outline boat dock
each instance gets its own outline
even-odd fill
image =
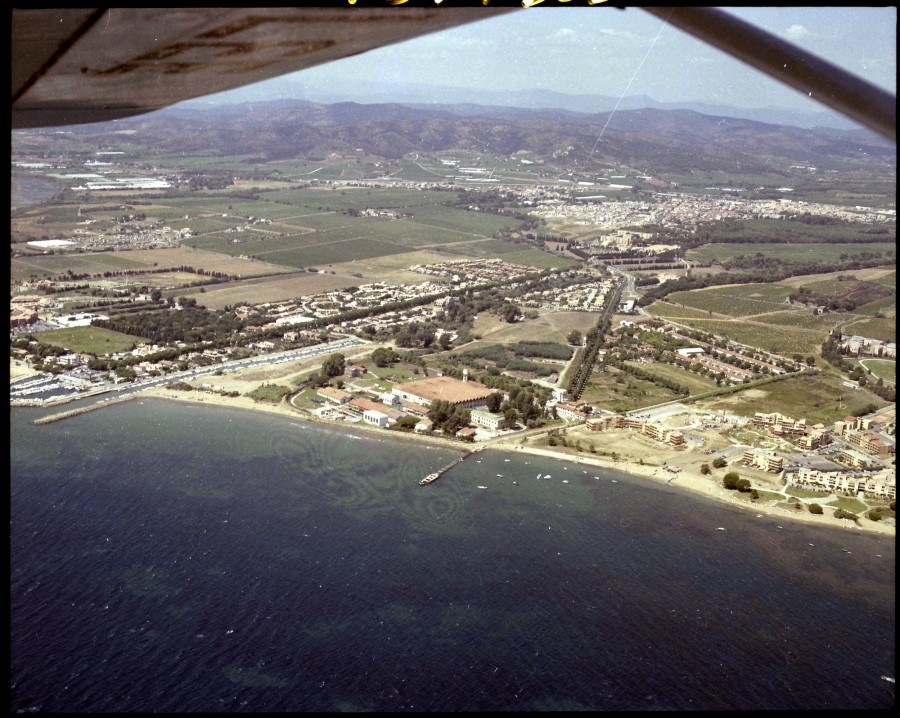
[[[439,470],[428,475],[419,481],[419,485],[426,485],[438,479],[442,475],[458,464],[465,460],[469,456],[482,450],[484,447],[477,447],[463,456],[451,462],[440,469]]]
[[[99,409],[134,399],[136,395],[127,395],[127,396],[108,399],[79,408],[50,415],[33,420],[32,423],[36,425],[51,423]]]

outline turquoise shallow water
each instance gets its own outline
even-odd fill
[[[45,426],[31,426],[34,410],[11,412],[11,708],[15,711],[248,711],[863,708],[894,707],[894,687],[879,677],[894,674],[894,541],[889,539],[764,519],[631,476],[594,471],[570,462],[489,451],[468,458],[432,485],[419,487],[417,480],[459,456],[461,452],[258,413],[137,400]]]

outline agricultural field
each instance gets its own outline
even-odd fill
[[[461,243],[446,247],[446,251],[455,253],[465,257],[483,258],[506,255],[513,253],[517,253],[522,251],[522,245],[497,239],[490,239],[481,241]]]
[[[414,223],[441,228],[469,234],[473,237],[488,237],[503,229],[513,228],[518,225],[518,220],[486,212],[474,212],[442,206],[430,205],[412,209]]]
[[[669,302],[716,314],[734,317],[745,317],[772,311],[784,310],[786,306],[785,301],[791,292],[789,288],[771,284],[743,284],[708,287],[704,289],[676,292],[669,294],[667,298]]]
[[[888,404],[866,389],[850,389],[844,386],[841,376],[828,372],[821,372],[815,375],[804,375],[785,379],[731,394],[698,401],[694,404],[705,411],[716,412],[721,409],[751,418],[756,412],[778,412],[796,419],[805,418],[808,424],[823,423],[827,425],[848,416],[861,414],[864,407],[874,405],[880,408]]]
[[[798,329],[788,326],[778,326],[761,321],[741,319],[728,320],[714,319],[709,320],[699,319],[678,319],[678,324],[729,339],[738,343],[763,349],[786,356],[790,356],[795,353],[818,356],[827,334],[818,331]]]
[[[675,320],[684,319],[708,319],[710,316],[709,310],[706,311],[679,304],[675,304],[667,300],[657,300],[645,308],[646,312],[651,315],[663,319],[671,319]]]
[[[800,275],[783,279],[776,283],[777,285],[797,288],[821,281],[826,281],[850,274],[860,281],[868,281],[885,284],[889,286],[895,286],[894,281],[896,270],[892,267],[873,267],[849,271],[845,270],[813,275]]]
[[[279,276],[261,277],[205,287],[203,293],[198,289],[178,292],[178,296],[186,295],[195,298],[199,304],[213,310],[217,310],[245,302],[256,304],[306,296],[362,284],[365,280],[338,274],[328,274],[305,272],[297,272]]]
[[[892,296],[877,300],[858,307],[854,310],[854,314],[873,315],[881,314],[883,317],[894,318],[896,315],[896,296]]]
[[[41,255],[19,256],[10,259],[10,277],[13,282],[19,282],[31,279],[40,279],[63,276],[70,270],[75,274],[101,274],[106,271],[114,271],[126,269],[136,269],[144,267],[141,263],[125,264],[116,265],[106,259],[99,261],[95,258],[103,255],[68,255],[57,254],[53,255]]]
[[[880,340],[887,342],[896,342],[896,320],[893,318],[866,318],[848,322],[842,326],[841,330],[843,335],[857,335]]]
[[[549,269],[561,269],[579,266],[581,263],[573,258],[561,257],[557,255],[551,254],[538,249],[528,249],[505,253],[502,258],[505,261],[516,264],[533,267],[538,270]]]
[[[65,328],[41,332],[38,337],[42,343],[63,347],[75,353],[88,353],[101,356],[132,349],[134,345],[144,343],[145,339],[138,337],[92,326]]]
[[[649,365],[634,361],[627,361],[627,365],[633,366],[655,376],[673,381],[687,388],[692,395],[707,392],[717,388],[714,380],[691,371],[685,370],[673,365],[657,362]]]
[[[873,243],[769,243],[763,242],[756,244],[711,243],[687,252],[686,257],[689,261],[708,262],[720,262],[740,255],[751,256],[759,253],[768,258],[797,262],[838,262],[842,254],[851,255],[863,252],[878,252],[892,254],[896,251],[896,246],[893,242]]]

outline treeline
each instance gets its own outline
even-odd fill
[[[240,331],[244,325],[244,321],[238,318],[233,311],[228,312],[212,311],[196,305],[196,300],[181,298],[179,302],[182,307],[182,311],[172,311],[166,308],[155,311],[147,311],[135,314],[124,314],[105,320],[96,319],[91,323],[95,326],[131,335],[138,336],[158,344],[165,344],[179,342],[193,343],[214,341],[227,338]]]

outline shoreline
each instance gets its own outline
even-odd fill
[[[478,447],[511,453],[527,453],[557,460],[562,460],[617,472],[702,496],[741,510],[826,528],[848,530],[893,537],[896,532],[894,520],[874,522],[861,515],[857,522],[834,518],[828,513],[814,515],[806,511],[798,512],[765,503],[752,503],[750,499],[739,498],[735,492],[724,489],[716,478],[704,476],[684,468],[675,475],[668,475],[662,467],[622,459],[616,460],[552,450],[523,444],[521,435],[512,435],[474,444],[462,443],[451,439],[397,431],[389,431],[362,423],[352,424],[319,419],[282,401],[278,404],[266,405],[245,397],[227,397],[217,394],[194,392],[180,392],[166,388],[155,388],[133,394],[133,398],[138,399],[143,397],[179,401],[192,404],[203,403],[221,407],[264,412],[331,427],[357,429],[373,436],[379,435],[454,449],[467,454]]]

